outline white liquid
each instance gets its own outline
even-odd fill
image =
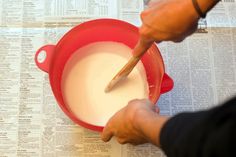
[[[119,110],[128,104],[129,100],[135,99],[148,98],[148,85],[144,68],[141,62],[137,65],[127,78],[116,86],[108,93],[104,92],[105,88],[109,82],[114,76],[127,62],[131,55],[131,49],[124,44],[113,42],[97,42],[85,46],[79,49],[72,56],[66,64],[63,74],[62,85],[63,97],[65,102],[76,117],[88,123],[99,126],[104,126],[111,117]]]

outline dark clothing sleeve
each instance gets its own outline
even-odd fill
[[[160,139],[161,147],[168,157],[236,157],[236,98],[235,98],[222,105],[206,111],[202,111],[189,113],[182,113],[175,116],[170,119],[164,126],[161,131]]]

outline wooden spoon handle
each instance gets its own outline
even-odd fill
[[[133,51],[133,57],[138,58],[140,59],[145,52],[150,48],[153,42],[148,41],[141,37],[140,38]]]
[[[134,49],[132,58],[126,64],[113,78],[109,83],[105,89],[105,92],[109,92],[113,87],[114,86],[121,80],[127,77],[133,69],[135,66],[139,61],[143,55],[149,48],[152,44],[152,42],[148,42],[142,38],[141,37]]]

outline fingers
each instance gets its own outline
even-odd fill
[[[156,111],[155,112],[159,110],[158,107],[154,104],[148,99],[142,99],[143,103],[147,105],[152,111]],[[158,110],[157,110],[157,109],[158,109]]]
[[[148,38],[152,39],[151,36],[152,38],[152,33],[150,32],[151,30],[152,29],[148,27],[150,26],[148,26],[143,23],[143,24],[139,29],[139,33],[142,38],[150,39]]]
[[[160,110],[158,106],[155,106],[155,112],[158,114],[160,114]]]
[[[163,41],[155,41],[156,44],[159,44]]]
[[[157,43],[161,43],[163,41],[169,41],[173,40],[172,37],[173,39],[173,34],[172,34],[168,32],[163,31],[156,28],[154,28],[148,25],[143,22],[143,25],[139,28],[139,32],[140,36],[145,37],[145,38],[150,40],[151,41],[155,41]]]
[[[159,107],[154,104],[148,99],[143,99],[140,101],[144,101],[144,105],[145,104],[149,107],[151,107],[149,108],[158,114],[160,113],[160,111]]]
[[[141,13],[142,26],[140,27],[139,32],[140,35],[157,42],[158,43],[164,41],[182,42],[185,38],[193,33],[197,28],[197,23],[199,19],[197,18],[193,18],[193,16],[190,12],[189,14],[188,11],[192,12],[192,8],[186,7],[188,6],[183,3],[185,2],[175,1],[169,1],[151,0],[149,3],[149,8],[148,8]]]
[[[128,104],[134,104],[136,107],[139,103],[142,107],[143,104],[143,106],[147,106],[154,110],[155,108],[155,104],[154,104],[148,99],[135,99],[131,100]]]
[[[128,140],[126,140],[123,138],[118,138],[116,139],[118,143],[123,144],[129,143],[126,141]]]
[[[105,142],[111,141],[110,140],[113,136],[113,134],[111,130],[110,130],[108,126],[106,126],[103,130],[102,134],[101,135],[101,139]]]
[[[185,36],[180,36],[175,38],[172,40],[172,41],[176,43],[182,42],[185,38]]]

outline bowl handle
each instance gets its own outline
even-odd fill
[[[173,80],[171,80],[173,79],[169,77],[171,76],[169,76],[165,73],[163,77],[161,88],[161,94],[168,92],[173,88],[174,84]]]
[[[36,52],[35,57],[35,62],[38,67],[39,68],[43,71],[47,72],[48,74],[49,70],[49,69],[52,57],[53,54],[55,49],[55,45],[46,45],[42,47]]]

